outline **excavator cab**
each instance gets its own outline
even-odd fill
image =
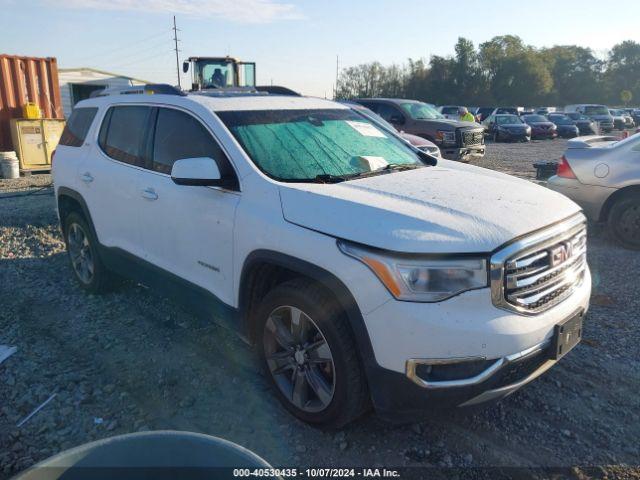
[[[196,91],[199,90],[217,88],[240,88],[244,87],[255,88],[255,82],[256,78],[255,73],[255,62],[242,62],[235,58],[227,56],[228,57],[191,57],[183,63],[183,70],[186,74],[191,68],[192,82],[192,90]]]

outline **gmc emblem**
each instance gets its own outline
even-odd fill
[[[549,251],[550,255],[550,267],[554,267],[561,264],[565,262],[572,257],[573,253],[573,245],[569,242],[565,242],[554,247]]]

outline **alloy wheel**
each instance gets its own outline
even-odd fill
[[[334,360],[328,343],[316,323],[300,309],[290,306],[282,306],[274,309],[266,321],[263,342],[265,358],[269,371],[281,393],[296,407],[306,412],[319,412],[327,408],[333,399],[336,381]]]
[[[76,223],[72,223],[69,228],[68,237],[68,247],[72,265],[75,272],[82,283],[87,284],[91,283],[94,273],[94,262],[93,257],[89,243],[88,237],[82,226]]]

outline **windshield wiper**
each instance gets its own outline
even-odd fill
[[[324,174],[319,174],[311,180],[318,183],[338,183],[349,180],[359,178],[364,178],[392,171],[400,171],[411,170],[422,167],[425,165],[413,164],[396,164],[392,163],[381,168],[370,171],[342,175]]]
[[[388,170],[399,171],[411,170],[422,167],[425,165],[415,164],[403,164],[391,163],[380,169],[376,170],[370,173],[381,171],[390,171]]]

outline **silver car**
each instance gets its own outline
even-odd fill
[[[568,142],[568,147],[559,164],[557,174],[549,179],[548,187],[566,195],[580,205],[591,220],[608,223],[611,233],[625,248],[640,249],[640,134],[635,134],[626,139],[618,141],[615,137],[592,136],[579,138]]]

